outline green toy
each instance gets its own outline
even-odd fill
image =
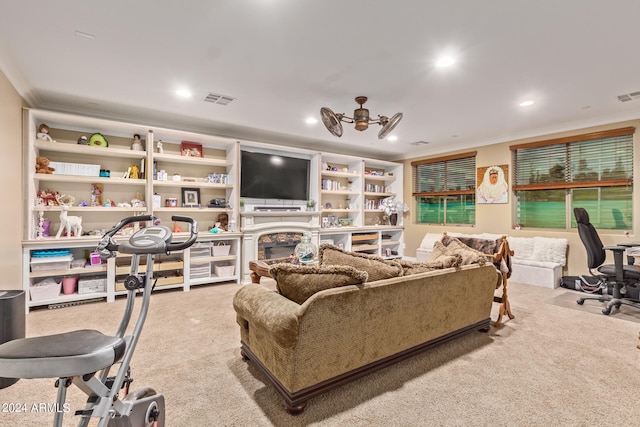
[[[93,133],[89,139],[88,144],[89,146],[102,147],[108,147],[108,142],[106,138],[100,133]]]

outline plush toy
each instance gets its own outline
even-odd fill
[[[48,158],[44,157],[37,157],[36,160],[36,173],[47,174],[52,174],[55,169],[56,168],[53,168],[49,167],[50,161]]]
[[[37,139],[53,142],[57,142],[49,135],[49,128],[46,124],[42,124],[38,127],[38,131],[36,135]]]

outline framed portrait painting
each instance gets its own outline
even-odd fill
[[[200,188],[182,188],[182,207],[200,207]]]
[[[477,167],[477,181],[476,200],[477,204],[504,204],[509,202],[508,165],[494,165],[486,167]]]

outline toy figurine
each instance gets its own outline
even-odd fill
[[[43,140],[53,142],[55,142],[51,136],[49,134],[49,128],[46,124],[42,124],[38,127],[38,131],[36,136],[38,140]]]
[[[142,143],[140,138],[141,138],[139,134],[134,134],[133,141],[131,146],[131,150],[138,151],[144,151]]]
[[[163,154],[163,144],[161,140],[160,139],[157,143],[157,150],[159,154]]]
[[[88,145],[88,138],[84,135],[83,135],[78,138],[77,143],[79,145]]]

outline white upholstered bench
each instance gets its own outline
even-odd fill
[[[553,288],[559,287],[563,268],[566,264],[566,256],[568,240],[563,238],[531,237],[518,237],[508,236],[509,247],[515,252],[512,258],[512,273],[509,281],[525,284]],[[442,234],[436,233],[426,233],[420,246],[416,251],[416,261],[424,261],[428,259],[435,242],[442,238]],[[459,237],[471,237],[494,240],[502,237],[501,235],[488,233],[470,234],[447,232],[448,236]]]

